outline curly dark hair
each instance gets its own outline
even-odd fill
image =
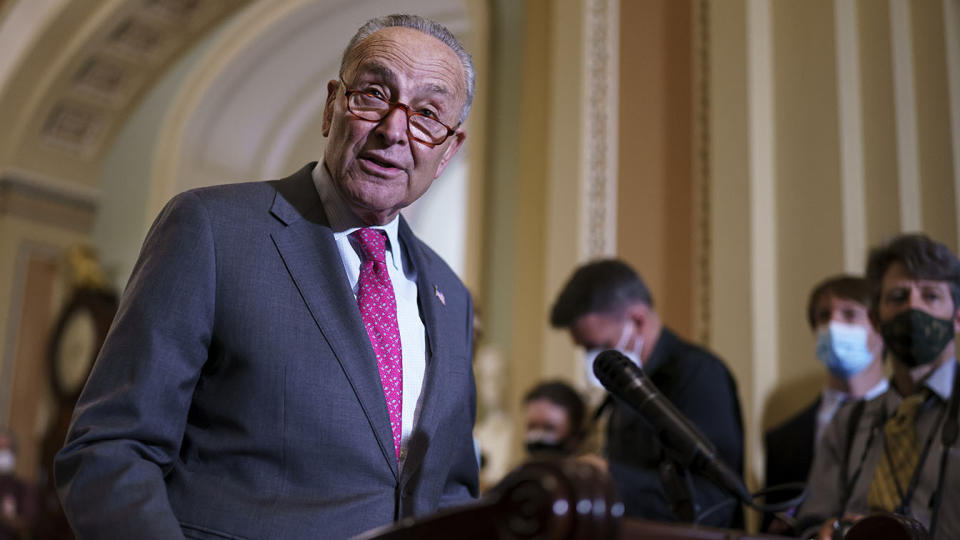
[[[960,259],[943,244],[935,241],[923,234],[905,234],[895,237],[887,243],[871,250],[869,256],[866,272],[866,278],[870,288],[871,300],[874,306],[878,305],[884,275],[892,264],[899,262],[904,266],[908,274],[914,278],[948,282],[955,310],[960,306]]]

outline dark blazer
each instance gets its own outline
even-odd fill
[[[742,474],[743,448],[743,434],[742,419],[735,381],[723,362],[708,351],[681,339],[668,329],[664,327],[643,369],[660,392],[716,446],[718,454],[729,467]],[[624,501],[627,515],[665,521],[677,520],[668,505],[657,469],[664,456],[664,450],[652,425],[624,404],[615,401],[607,429],[607,453],[612,477]],[[698,475],[692,475],[695,501],[701,511],[732,498],[708,480]],[[724,527],[739,525],[738,505],[731,504],[727,509],[712,514],[704,523]]]
[[[817,415],[821,402],[819,398],[799,413],[765,433],[764,440],[766,459],[765,472],[766,486],[771,487],[794,482],[806,482],[812,465],[815,445]],[[770,495],[766,498],[768,503],[784,501],[799,494],[783,492]],[[761,529],[766,530],[773,518],[772,514],[765,513]]]
[[[475,416],[475,390],[471,364],[472,306],[468,292],[447,265],[400,221],[399,236],[405,258],[417,269],[420,308],[428,339],[427,364],[419,415],[403,469],[398,472],[387,409],[378,374],[377,364],[311,175],[312,163],[287,179],[204,188],[183,193],[169,203],[151,228],[107,339],[75,411],[67,442],[55,460],[56,481],[68,518],[80,538],[344,538],[406,516],[423,515],[477,496],[477,469],[471,432]]]

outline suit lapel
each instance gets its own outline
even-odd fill
[[[804,415],[802,430],[802,439],[800,443],[805,451],[798,454],[804,457],[804,461],[806,462],[808,467],[812,462],[812,456],[816,446],[817,418],[823,398],[821,394],[812,406],[808,408]]]
[[[394,475],[398,476],[392,433],[376,360],[340,258],[340,254],[312,180],[311,167],[307,166],[291,178],[273,183],[279,189],[270,212],[287,226],[271,235],[278,251],[321,333],[330,345],[358,400],[378,441],[380,448]]]
[[[419,241],[414,235],[405,220],[401,217],[398,229],[398,235],[406,253],[417,272],[418,303],[425,327],[428,346],[427,357],[427,367],[428,373],[432,364],[431,360],[444,345],[446,336],[441,330],[441,322],[443,315],[443,305],[440,301],[438,294],[442,294],[437,288],[437,284],[432,279],[431,264],[424,252]]]
[[[433,440],[443,406],[440,402],[445,394],[436,386],[441,383],[438,379],[439,363],[444,361],[442,351],[446,350],[446,333],[442,326],[444,306],[438,295],[437,284],[433,281],[430,261],[406,222],[401,218],[398,233],[405,252],[417,270],[418,303],[425,328],[428,346],[419,416],[408,444],[408,451],[401,477],[401,485],[405,484],[420,467],[429,444]]]

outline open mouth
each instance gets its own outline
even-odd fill
[[[395,163],[391,161],[372,155],[362,155],[359,159],[380,169],[398,170],[402,168]]]

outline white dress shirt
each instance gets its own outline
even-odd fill
[[[396,299],[398,324],[401,342],[403,387],[402,392],[402,413],[401,462],[405,459],[407,442],[417,416],[425,371],[426,351],[425,327],[419,312],[417,278],[416,269],[409,265],[404,269],[401,243],[398,239],[399,215],[387,225],[369,227],[384,230],[387,235],[386,263]],[[313,169],[313,179],[332,229],[349,283],[355,297],[358,291],[361,258],[359,245],[349,234],[366,226],[347,206],[334,185],[323,161]]]

